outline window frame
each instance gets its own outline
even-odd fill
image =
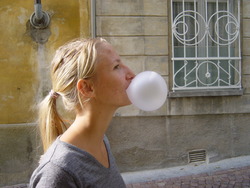
[[[237,48],[239,48],[239,52],[238,57],[234,58],[239,61],[239,85],[236,87],[224,87],[226,88],[220,87],[202,87],[197,87],[196,89],[185,87],[186,88],[176,89],[174,86],[175,82],[174,73],[175,75],[174,68],[174,62],[177,58],[173,57],[174,44],[173,39],[174,41],[174,35],[172,29],[174,19],[173,18],[173,3],[178,2],[190,2],[195,3],[199,1],[197,0],[173,0],[169,1],[169,10],[171,15],[169,16],[169,20],[171,24],[171,26],[169,29],[170,37],[169,35],[170,41],[170,49],[169,47],[170,54],[169,58],[171,63],[170,64],[170,81],[172,89],[169,93],[169,97],[182,97],[203,96],[218,96],[243,95],[244,91],[242,87],[242,76],[241,65],[242,67],[241,60],[242,60],[241,55],[241,25],[240,25],[242,20],[240,12],[242,7],[241,8],[240,0],[236,0],[235,4],[236,3],[238,3],[238,13],[237,11],[239,26],[239,35],[237,39],[238,40],[238,44]],[[218,1],[214,0],[205,0],[205,3],[213,2],[215,3]],[[214,59],[218,60],[218,58],[213,58],[207,57],[203,59],[205,59],[209,60]],[[226,0],[220,0],[220,2],[225,2],[229,2]]]

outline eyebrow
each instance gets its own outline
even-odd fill
[[[115,59],[115,62],[119,62],[120,64],[121,60],[122,59]]]

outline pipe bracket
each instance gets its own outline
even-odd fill
[[[31,24],[34,28],[39,29],[44,29],[48,27],[50,23],[50,17],[48,13],[44,11],[42,11],[42,19],[38,20],[37,20],[35,11],[32,15],[31,14],[30,21]]]

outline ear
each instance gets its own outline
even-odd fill
[[[80,93],[84,96],[89,98],[93,97],[93,85],[91,81],[86,79],[81,79],[79,80],[78,80],[77,84],[77,88]]]

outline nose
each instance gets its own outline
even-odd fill
[[[134,72],[128,67],[127,66],[127,70],[126,79],[128,80],[132,80],[135,76]]]

